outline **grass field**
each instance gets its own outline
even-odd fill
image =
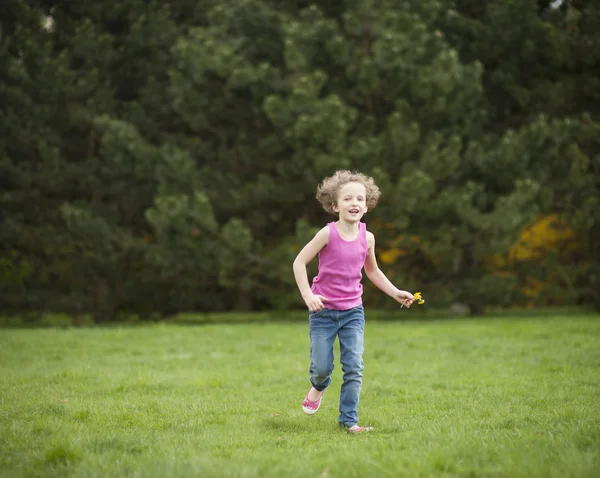
[[[8,477],[151,477],[355,477],[600,477],[600,316],[563,317],[383,322],[367,322],[364,382],[360,408],[361,424],[375,426],[374,432],[353,437],[336,427],[341,371],[337,362],[332,387],[325,393],[321,410],[312,418],[303,414],[299,405],[308,387],[308,325],[300,323],[189,326],[161,325],[134,327],[70,329],[0,330],[0,475]]]

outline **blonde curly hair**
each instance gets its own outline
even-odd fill
[[[366,204],[368,209],[374,208],[377,204],[381,193],[373,178],[360,173],[347,170],[338,170],[331,176],[324,179],[317,189],[316,197],[326,211],[331,214],[337,215],[333,208],[337,203],[339,192],[344,185],[351,182],[361,183],[365,188],[366,192]]]

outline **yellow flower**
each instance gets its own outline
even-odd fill
[[[421,292],[416,292],[414,295],[414,299],[416,300],[418,304],[422,304],[426,301],[422,298]]]

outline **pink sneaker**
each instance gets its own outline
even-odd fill
[[[302,407],[305,414],[311,415],[316,413],[320,407],[323,393],[321,393],[321,395],[317,401],[315,402],[311,401],[308,399],[308,395],[310,391],[313,387],[311,386],[308,391],[306,395],[302,404]]]

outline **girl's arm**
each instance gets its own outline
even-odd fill
[[[311,241],[307,243],[297,256],[293,263],[294,276],[299,290],[309,310],[315,312],[323,308],[323,300],[327,301],[327,298],[313,294],[309,283],[306,266],[310,263],[323,247],[327,245],[329,237],[329,227],[324,227],[319,231]]]
[[[379,268],[376,258],[375,251],[375,237],[371,232],[367,232],[368,254],[364,266],[367,277],[380,289],[385,293],[408,308],[414,300],[413,295],[409,292],[396,288]]]

